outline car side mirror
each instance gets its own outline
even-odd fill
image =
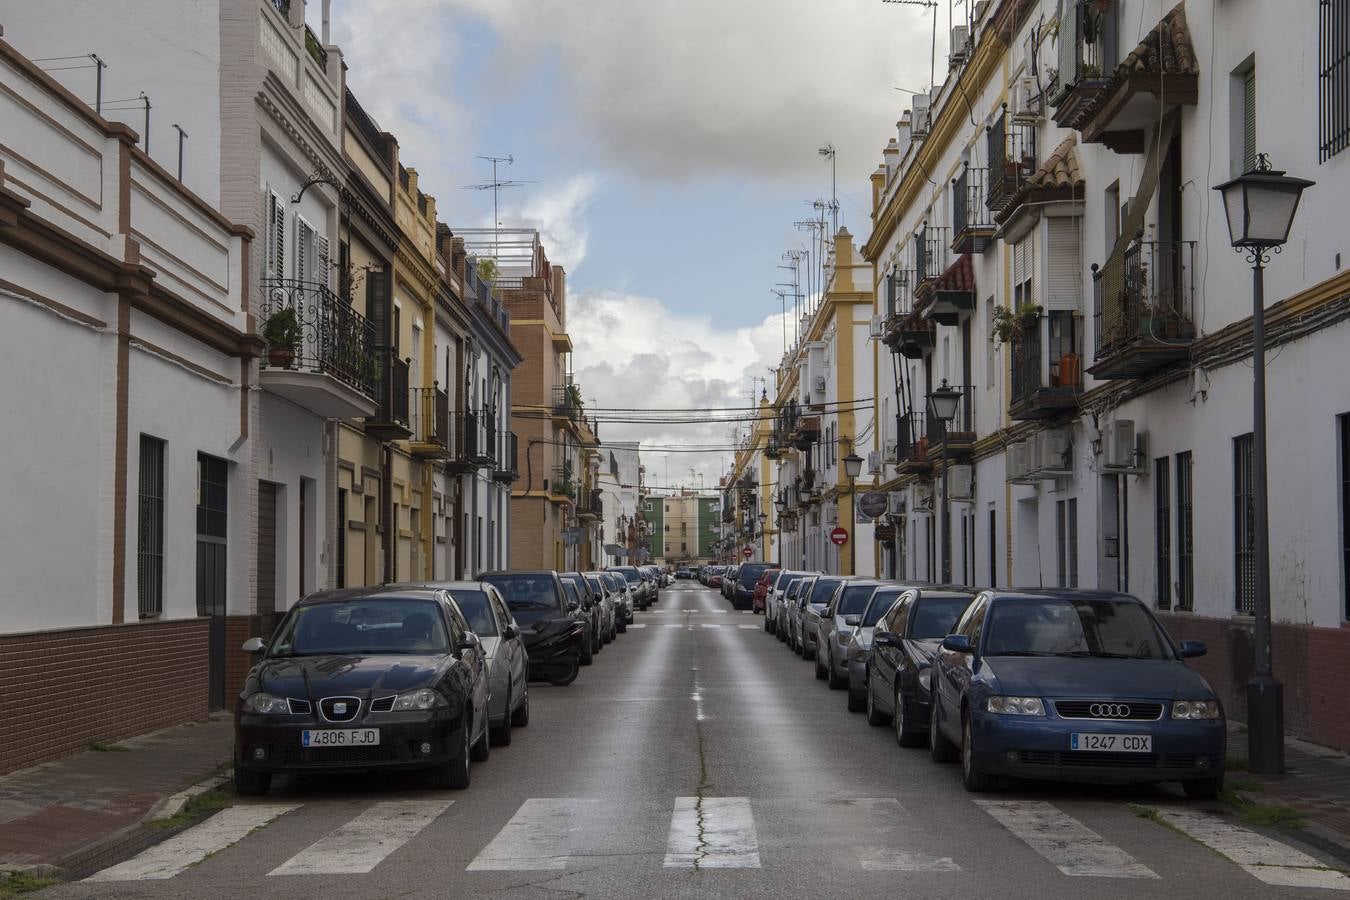
[[[264,643],[262,638],[258,637],[251,637],[244,642],[241,647],[242,651],[251,654],[261,652],[264,648]]]
[[[579,607],[579,603],[575,600],[568,600],[566,608],[568,612],[575,612]]]
[[[898,640],[896,634],[886,631],[880,631],[873,634],[873,642],[874,646],[894,647],[898,645]]]
[[[945,649],[953,652],[964,653],[974,653],[974,644],[968,636],[959,634],[950,634],[943,639],[941,646]]]
[[[844,616],[844,623],[849,626],[857,626],[861,621],[861,615],[857,614],[852,614]]]
[[[456,652],[460,653],[478,649],[481,645],[480,641],[476,634],[468,632],[456,643],[455,648]]]
[[[508,640],[515,638],[520,634],[519,629],[513,624],[507,624],[502,631],[502,635],[503,639]]]
[[[1207,655],[1207,646],[1204,641],[1194,640],[1182,640],[1179,645],[1180,655],[1183,658],[1195,658]]]

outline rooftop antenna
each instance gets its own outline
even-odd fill
[[[932,10],[933,15],[931,52],[930,61],[930,85],[935,84],[936,36],[937,12],[939,4],[936,0],[882,0],[883,3],[917,6]]]
[[[839,207],[837,195],[836,160],[837,152],[832,142],[828,142],[817,150],[818,155],[829,159],[831,166],[831,195],[830,208],[832,216],[832,225],[831,234],[838,233],[838,213]]]
[[[499,234],[501,223],[499,217],[499,195],[501,189],[536,183],[532,181],[512,180],[502,180],[498,178],[498,166],[500,162],[511,166],[514,162],[513,154],[505,157],[485,156],[481,155],[476,158],[492,162],[492,178],[491,182],[468,185],[461,188],[471,190],[493,190],[494,212],[493,222],[494,236],[494,262],[499,256]]]
[[[178,150],[177,177],[181,185],[183,178],[183,158],[184,142],[189,136],[177,122],[171,126],[178,131]]]

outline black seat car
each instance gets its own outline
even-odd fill
[[[449,593],[438,589],[362,588],[315,593],[301,600],[288,612],[266,646],[260,637],[245,642],[243,651],[263,654],[248,674],[235,707],[234,782],[240,795],[267,792],[273,775],[396,768],[430,769],[440,787],[463,788],[469,785],[469,761],[486,759],[489,752],[489,686],[483,647]]]
[[[493,585],[500,592],[522,632],[529,660],[530,678],[547,679],[552,685],[563,686],[574,681],[579,671],[580,659],[587,637],[585,625],[574,618],[573,613],[577,611],[567,599],[564,587],[557,573],[550,570],[502,571],[485,573],[478,578]]]
[[[755,586],[763,573],[770,568],[775,568],[774,564],[762,562],[748,562],[739,566],[736,572],[734,580],[727,592],[734,608],[740,610],[749,610],[752,606]]]

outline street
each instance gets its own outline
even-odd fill
[[[924,750],[900,751],[890,728],[871,728],[763,629],[761,617],[736,612],[717,594],[685,580],[676,584],[568,688],[532,685],[532,720],[509,747],[494,749],[465,792],[435,792],[413,777],[279,781],[268,797],[248,800],[91,879],[51,890],[52,897],[186,897],[283,894],[295,897],[468,896],[858,897],[900,892],[933,896],[1043,897],[1104,890],[1114,897],[1224,896],[1230,898],[1308,895],[1289,883],[1348,889],[1350,880],[1281,839],[1276,843],[1203,814],[1208,805],[1187,803],[1174,787],[1106,790],[1058,785],[1020,787],[977,797],[962,790],[958,767],[935,765]],[[1248,869],[1203,846],[1188,834],[1241,859]],[[1170,827],[1146,816],[1150,807],[1171,818]]]

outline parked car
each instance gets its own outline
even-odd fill
[[[434,589],[362,588],[313,593],[293,605],[266,644],[257,636],[244,643],[243,651],[262,655],[248,674],[234,709],[234,785],[241,795],[266,794],[274,774],[413,768],[432,770],[437,786],[463,789],[470,783],[470,760],[485,760],[489,753],[489,686],[485,650],[448,592]]]
[[[782,614],[784,609],[783,601],[786,590],[792,580],[805,574],[805,572],[792,570],[779,570],[772,585],[766,593],[765,602],[765,626],[767,631],[785,640],[785,622]]]
[[[731,600],[733,597],[733,592],[737,583],[739,571],[741,567],[738,565],[731,565],[724,571],[720,588],[721,593],[724,599]]]
[[[530,678],[544,678],[556,686],[569,685],[578,675],[582,648],[586,641],[585,626],[573,618],[562,581],[554,571],[545,570],[488,572],[478,578],[496,587],[520,627],[529,659]]]
[[[616,627],[616,600],[607,584],[602,581],[600,572],[589,571],[582,574],[591,590],[600,611],[600,641],[602,646],[608,644],[614,640],[617,634]]]
[[[511,744],[512,726],[527,726],[529,719],[528,658],[521,632],[500,593],[489,583],[478,581],[460,581],[396,585],[400,588],[442,590],[448,592],[480,641],[485,655],[489,686],[489,723],[491,744],[503,746]]]
[[[776,567],[771,567],[762,573],[754,586],[751,604],[752,611],[757,614],[765,614],[767,595],[776,580],[780,570]],[[769,628],[766,623],[766,631]]]
[[[687,580],[693,577],[692,571],[686,567],[679,567],[675,573],[675,578],[678,580]]]
[[[897,741],[901,746],[920,746],[924,743],[930,715],[930,696],[933,659],[943,638],[954,631],[957,620],[969,605],[974,595],[973,591],[942,588],[911,587],[903,592],[873,631],[870,663],[864,682],[857,689],[867,710],[869,723],[879,726],[894,721]]]
[[[724,573],[727,567],[721,566],[712,568],[709,575],[708,584],[709,587],[721,589],[724,579]]]
[[[633,600],[637,609],[644,610],[650,606],[651,600],[649,588],[646,580],[642,576],[636,566],[609,566],[607,570],[623,576],[632,590]]]
[[[788,578],[786,584],[778,594],[777,604],[778,610],[776,617],[776,635],[780,642],[789,643],[791,634],[789,610],[796,600],[806,573],[792,573]]]
[[[584,630],[584,637],[579,657],[580,665],[587,666],[593,663],[598,638],[595,606],[589,589],[577,573],[560,573],[568,601],[567,606],[573,619],[582,625]]]
[[[815,655],[821,616],[834,592],[845,579],[841,576],[821,576],[816,578],[809,595],[799,599],[800,610],[798,614],[799,652],[802,659],[813,659]]]
[[[1174,644],[1147,606],[1132,596],[1107,592],[1039,589],[1024,591],[985,591],[976,598],[941,645],[934,666],[929,745],[935,761],[961,760],[964,787],[974,792],[993,790],[1001,774],[1037,779],[1120,783],[1178,781],[1191,798],[1214,798],[1223,787],[1227,726],[1222,705],[1208,683],[1182,660],[1205,654],[1205,645],[1197,640]]]
[[[824,576],[812,574],[804,577],[787,609],[789,624],[789,637],[788,641],[789,649],[800,656],[802,652],[804,616],[803,611],[810,598],[816,582]]]
[[[732,601],[733,608],[740,610],[747,610],[752,608],[755,586],[764,572],[773,568],[773,564],[761,562],[747,562],[738,567],[734,578],[727,592],[727,599]]]
[[[618,573],[606,570],[599,573],[609,587],[616,601],[616,631],[620,633],[626,632],[628,623],[634,620],[634,607],[632,591],[624,577]]]
[[[872,595],[883,584],[878,579],[851,577],[845,579],[836,589],[815,624],[816,630],[815,672],[817,679],[826,680],[830,689],[837,690],[847,687],[847,647],[853,631],[858,625]]]
[[[857,627],[853,630],[846,652],[846,663],[848,670],[848,686],[850,704],[855,696],[863,698],[863,706],[867,708],[868,666],[874,650],[874,633],[877,623],[888,613],[905,590],[905,586],[888,582],[877,588],[872,595]]]

